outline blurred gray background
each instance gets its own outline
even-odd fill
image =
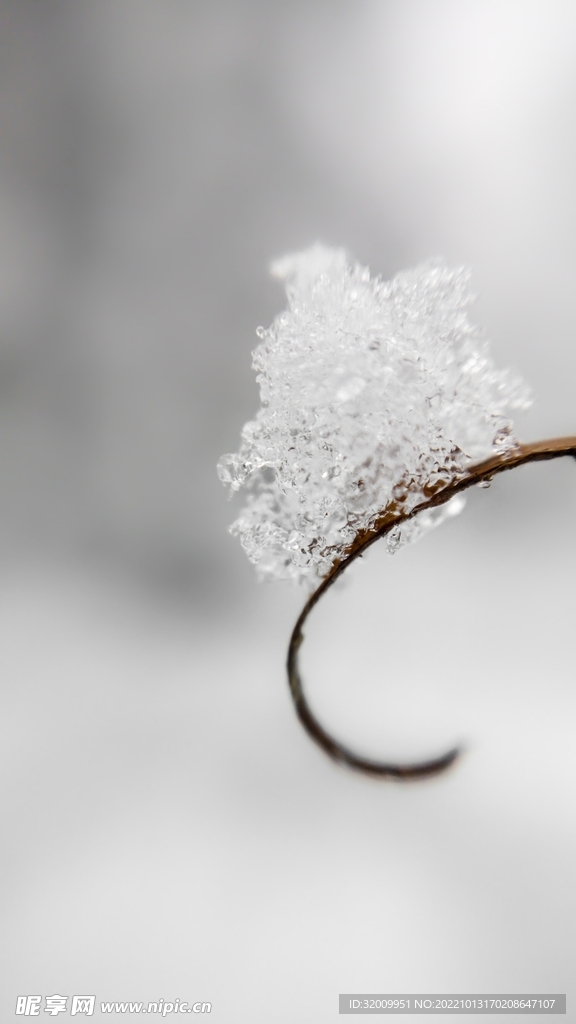
[[[576,479],[572,463],[529,467],[471,495],[464,515],[392,560],[376,548],[339,591],[330,593],[309,625],[303,661],[315,708],[342,738],[377,757],[420,758],[462,740],[468,754],[447,777],[406,787],[368,781],[333,767],[308,741],[293,716],[284,676],[285,648],[304,595],[287,586],[259,584],[238,543],[225,532],[234,514],[214,468],[259,404],[249,358],[258,324],[267,325],[283,304],[282,291],[267,275],[272,258],[318,241],[342,246],[384,277],[435,254],[472,267],[477,321],[487,329],[498,365],[514,365],[534,387],[537,404],[517,427],[523,440],[576,432],[574,316],[576,253],[576,7],[568,0],[320,0],[267,3],[262,0],[0,0],[0,557],[2,824],[2,1020],[13,1020],[17,994],[95,994],[99,1000],[209,1000],[219,1022],[335,1022],[339,992],[566,992],[574,998],[575,888],[573,623]]]

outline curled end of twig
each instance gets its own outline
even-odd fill
[[[334,761],[354,770],[375,778],[385,778],[401,781],[422,780],[440,774],[449,768],[463,752],[461,748],[455,747],[442,756],[422,762],[403,764],[378,761],[360,756],[341,743],[326,731],[313,714],[305,697],[297,666],[297,652],[304,638],[299,630],[293,637],[289,652],[288,671],[291,692],[299,720],[309,735]]]
[[[343,559],[336,563],[306,603],[293,630],[288,652],[288,675],[291,692],[298,718],[310,736],[334,761],[372,777],[392,779],[400,781],[421,780],[445,772],[462,754],[461,748],[455,747],[442,756],[427,761],[408,764],[399,764],[377,761],[359,756],[329,734],[314,716],[305,697],[298,667],[298,653],[303,640],[302,628],[310,612],[323,594],[352,562],[379,538],[385,536],[395,525],[412,518],[424,509],[436,507],[448,501],[456,494],[474,485],[490,479],[495,475],[533,461],[545,461],[564,456],[576,457],[576,436],[518,446],[513,454],[499,455],[471,468],[466,476],[434,493],[424,502],[408,514],[396,515],[385,508],[375,529],[358,535]]]

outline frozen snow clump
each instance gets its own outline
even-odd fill
[[[239,453],[221,458],[218,476],[233,491],[245,489],[246,503],[232,528],[263,577],[290,579],[314,585],[344,553],[360,530],[369,529],[389,503],[405,513],[424,500],[424,488],[444,486],[464,474],[468,465],[517,446],[508,412],[531,404],[526,385],[508,370],[497,370],[477,328],[468,320],[469,272],[434,261],[398,274],[389,282],[370,277],[369,269],[349,263],[345,251],[317,245],[306,251],[275,262],[271,272],[286,282],[288,305],[267,330],[257,329],[261,341],[252,355],[263,404],[255,419],[244,425]],[[387,536],[390,551],[461,508],[461,498],[416,518]]]

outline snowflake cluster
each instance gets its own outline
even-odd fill
[[[388,282],[370,276],[368,269],[349,262],[344,250],[316,246],[276,262],[271,271],[286,282],[288,305],[268,330],[258,329],[260,343],[252,355],[263,404],[255,419],[244,426],[239,453],[222,457],[218,467],[220,479],[233,491],[244,488],[247,502],[232,528],[262,576],[315,584],[342,555],[360,530],[369,529],[392,501],[400,511],[409,511],[423,500],[423,488],[451,483],[473,462],[517,446],[508,411],[527,407],[531,400],[525,384],[508,370],[497,370],[478,329],[469,322],[469,272],[434,261],[399,274]],[[391,552],[403,540],[412,539],[459,507],[453,506],[420,515],[388,537]]]

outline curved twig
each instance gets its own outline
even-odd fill
[[[493,476],[530,462],[549,460],[565,456],[576,457],[576,435],[523,445],[471,467],[466,475],[453,483],[434,492],[409,513],[399,513],[393,505],[387,506],[372,529],[359,532],[345,554],[336,562],[306,603],[295,625],[289,645],[287,664],[290,689],[298,717],[311,738],[334,760],[370,776],[400,780],[422,779],[442,772],[454,763],[461,752],[459,748],[454,748],[444,755],[425,762],[402,765],[371,760],[357,755],[329,734],[321,725],[311,710],[304,693],[298,666],[298,653],[304,638],[303,627],[310,613],[322,596],[351,563],[380,538],[385,536],[393,527],[414,518],[418,513],[444,504],[457,494],[474,485],[491,480]]]

